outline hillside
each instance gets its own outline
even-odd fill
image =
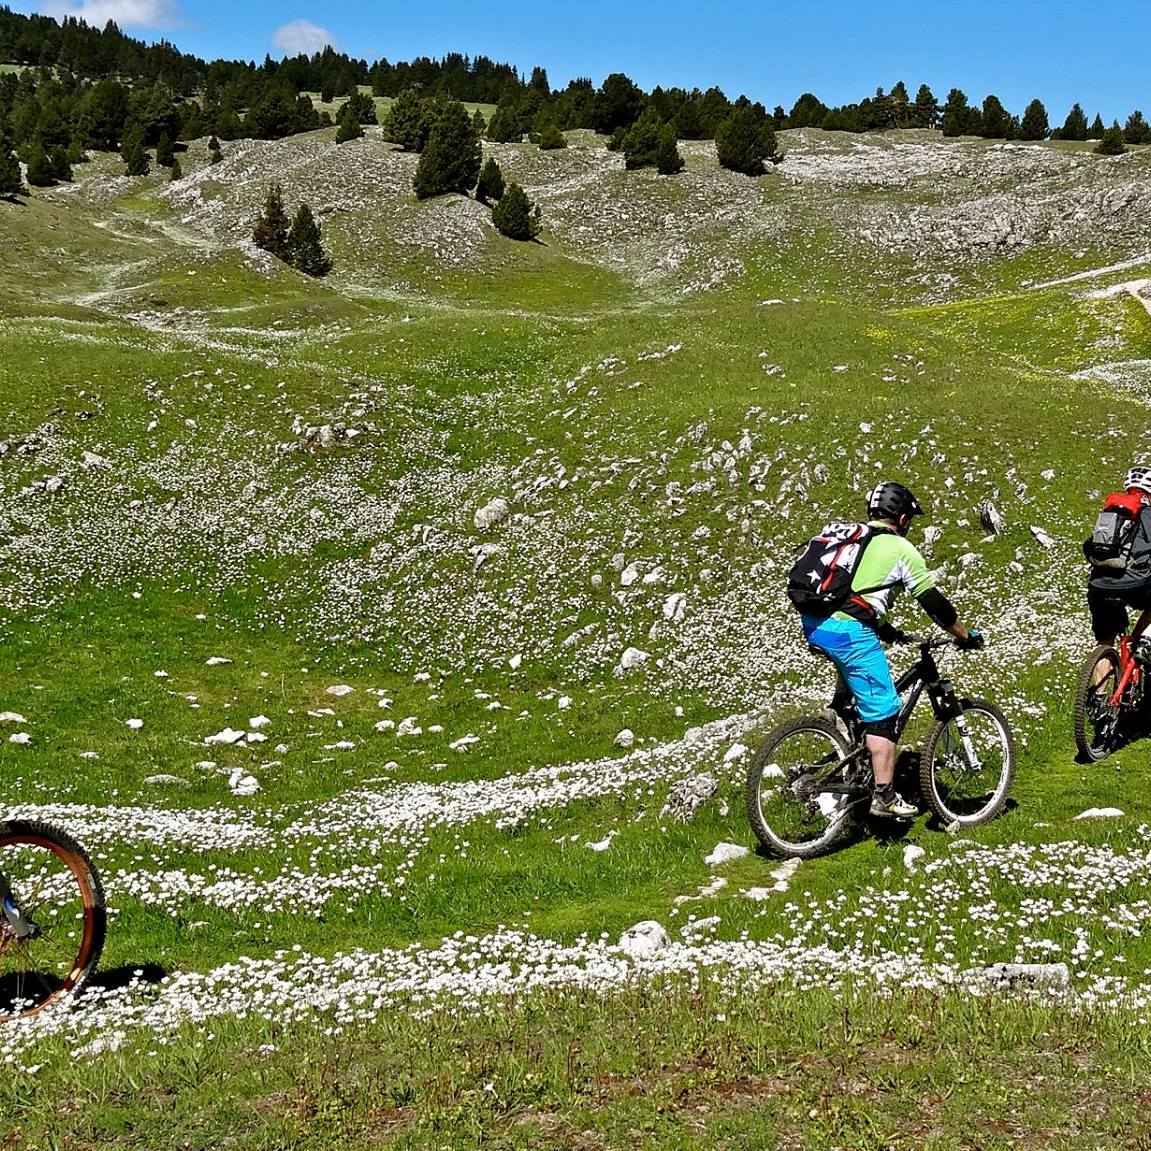
[[[719,169],[711,143],[681,143],[688,169],[673,179],[631,171],[590,132],[570,132],[566,151],[484,145],[543,208],[543,242],[519,245],[496,234],[485,206],[464,198],[412,199],[413,164],[374,130],[338,148],[331,132],[227,144],[219,165],[194,141],[177,182],[123,177],[120,159],[100,155],[67,184],[0,207],[0,418],[0,712],[0,767],[10,816],[52,818],[93,851],[113,906],[106,999],[0,1030],[0,1059],[27,1074],[0,1088],[4,1111],[33,1133],[53,1130],[52,1089],[86,1100],[60,1130],[82,1141],[154,1146],[191,1127],[261,1145],[258,1119],[305,1051],[319,1068],[307,1089],[333,1107],[334,1026],[353,1048],[416,1044],[421,1022],[476,1069],[466,1092],[512,1073],[462,1021],[507,1005],[513,1040],[539,1010],[552,1016],[535,1068],[559,1096],[497,1082],[511,1103],[474,1121],[488,1134],[518,1115],[525,1147],[590,1126],[612,1147],[651,1118],[651,1147],[690,1137],[622,1087],[590,1119],[554,1085],[565,1075],[548,1063],[590,1012],[603,1046],[586,1075],[639,1073],[610,1063],[626,1019],[666,1011],[661,1034],[698,1026],[700,1048],[740,1047],[761,1005],[775,1003],[780,1033],[821,1033],[796,987],[854,1007],[882,1037],[885,987],[920,988],[940,1034],[962,1033],[987,963],[1065,961],[1073,976],[1058,1011],[1008,1001],[984,1038],[1022,1085],[1073,1043],[1075,1012],[1094,1011],[1082,1069],[1063,1069],[1036,1098],[1079,1097],[1113,1066],[1148,997],[1146,743],[1090,769],[1073,762],[1069,699],[1089,642],[1079,540],[1130,462],[1151,450],[1144,419],[1151,380],[1151,148],[1107,160],[1082,145],[995,143],[910,131],[858,137],[809,129],[781,134],[785,163],[757,181]],[[990,637],[985,654],[946,660],[962,690],[995,699],[1015,724],[1022,760],[1009,814],[959,839],[919,821],[904,840],[863,839],[830,858],[784,869],[754,854],[721,866],[704,861],[719,841],[753,846],[739,791],[747,752],[771,721],[823,700],[828,674],[806,651],[781,587],[795,547],[828,517],[852,513],[880,476],[904,478],[928,503],[927,552],[966,617]],[[325,281],[307,281],[249,243],[270,181],[314,206],[336,266]],[[155,1072],[179,1108],[116,1099],[130,1123],[111,1127],[100,1077],[160,1049]],[[1108,1108],[1058,1132],[1064,1146],[1096,1146],[1107,1124],[1137,1115],[1148,1066],[1140,1047]],[[435,1059],[410,1094],[374,1070],[391,1110],[374,1135],[418,1140]],[[663,813],[670,787],[707,770],[720,792],[687,824]],[[622,932],[643,919],[663,922],[677,942],[647,960],[616,948]],[[707,1095],[700,1145],[744,1133],[722,1093]],[[806,1085],[773,1129],[782,1146],[805,1144]],[[966,1047],[917,1070],[936,1088],[980,1058]],[[471,1140],[457,1101],[437,1103],[444,1139]],[[239,1071],[214,1128],[202,1115],[233,1064]],[[314,1129],[302,1103],[297,1127],[275,1128],[283,1146]],[[708,1007],[697,1019],[676,997],[701,985]],[[941,1097],[923,1132],[967,1108]],[[980,526],[986,500],[1007,522],[1000,536]],[[1077,822],[1087,807],[1125,814]]]

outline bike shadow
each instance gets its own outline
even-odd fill
[[[86,993],[105,993],[124,989],[134,985],[155,985],[162,981],[169,973],[168,969],[156,963],[147,962],[135,964],[124,964],[113,968],[97,970],[86,988]]]

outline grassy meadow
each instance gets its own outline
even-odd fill
[[[520,246],[493,233],[483,206],[456,197],[416,204],[409,163],[375,133],[336,149],[330,130],[275,143],[233,142],[212,171],[201,140],[182,158],[183,180],[121,178],[114,156],[77,167],[77,183],[0,206],[0,589],[0,713],[0,773],[9,817],[48,819],[74,832],[99,865],[112,911],[101,986],[71,1010],[0,1028],[0,1140],[16,1147],[489,1147],[1072,1148],[1151,1145],[1148,743],[1138,740],[1098,766],[1075,763],[1069,706],[1090,641],[1079,547],[1103,492],[1145,451],[1151,320],[1137,286],[1151,276],[1151,236],[1137,211],[1110,213],[1121,192],[1146,185],[1151,153],[1108,161],[1049,145],[1007,151],[904,132],[866,146],[828,133],[785,133],[785,164],[757,182],[720,172],[706,146],[686,144],[682,177],[629,172],[588,133],[559,155],[516,144],[491,149],[544,209],[543,242]],[[938,535],[929,558],[987,651],[943,657],[961,690],[997,701],[1015,727],[1021,761],[1009,811],[988,826],[953,837],[922,819],[893,835],[873,827],[832,857],[787,868],[753,852],[726,864],[705,861],[719,842],[754,847],[741,800],[748,750],[775,720],[819,706],[828,686],[782,596],[793,549],[829,517],[851,515],[877,477],[901,478],[921,494]],[[270,179],[315,207],[336,267],[326,281],[308,281],[245,243]],[[990,988],[979,972],[998,962],[1066,963],[1071,989],[1049,995]],[[663,810],[674,784],[709,771],[719,790],[687,824]],[[978,196],[1003,197],[1020,215],[998,248],[962,239],[983,225]],[[653,919],[674,941],[651,956],[620,950],[621,935]],[[1042,214],[1058,199],[1107,206],[1107,225]],[[484,531],[474,513],[499,497],[508,514]],[[989,499],[1008,523],[999,537],[979,525]]]

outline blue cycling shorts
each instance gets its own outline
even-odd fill
[[[801,616],[803,630],[808,643],[831,659],[854,695],[860,717],[864,723],[879,723],[898,714],[900,704],[887,659],[880,641],[873,629],[855,619],[820,618]]]

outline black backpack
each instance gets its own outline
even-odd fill
[[[1099,512],[1091,535],[1083,544],[1084,555],[1091,566],[1106,573],[1120,574],[1126,571],[1131,562],[1133,549],[1138,532],[1143,496],[1136,492],[1112,493],[1106,497],[1103,509]]]
[[[802,614],[824,619],[839,611],[849,607],[853,616],[860,616],[864,609],[852,599],[852,581],[866,547],[874,537],[874,530],[867,524],[838,522],[826,525],[820,533],[811,539],[788,575],[787,594],[794,607]],[[865,614],[873,615],[868,607]]]

